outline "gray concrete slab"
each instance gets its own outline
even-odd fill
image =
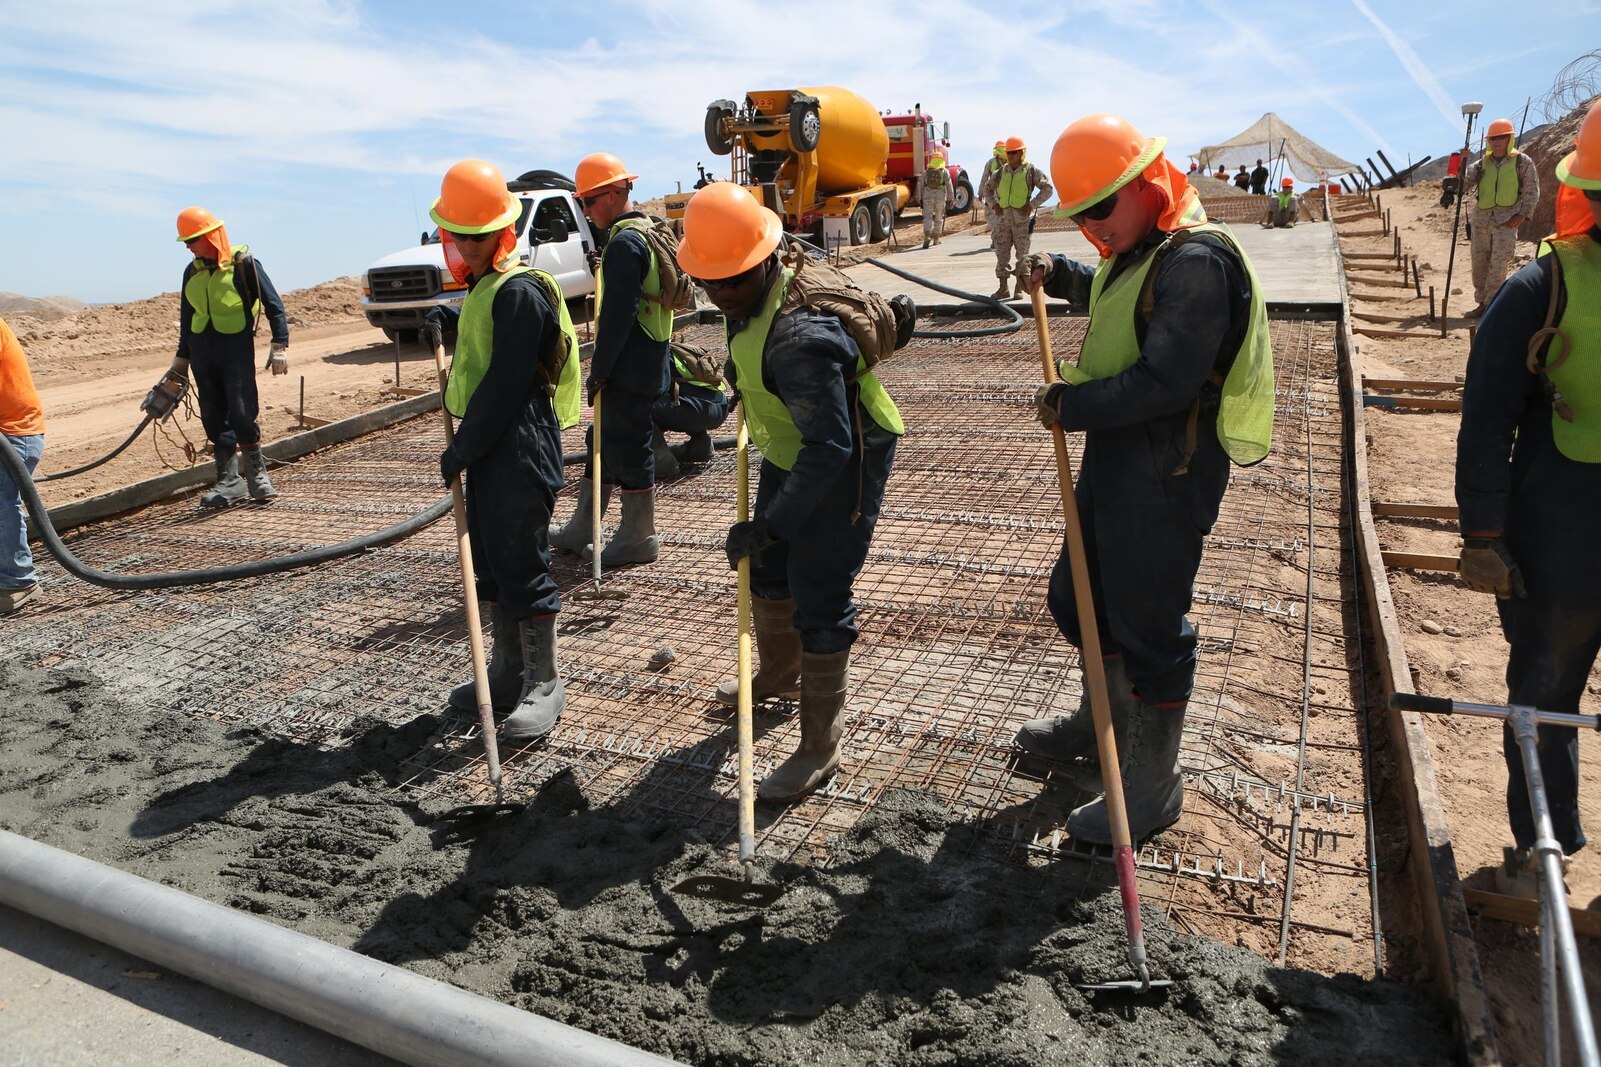
[[[51,1067],[87,1064],[109,1067],[197,1067],[213,1065],[316,1067],[398,1067],[397,1062],[150,963],[8,907],[0,906],[0,1067]]]
[[[1230,227],[1253,264],[1271,304],[1340,304],[1335,232],[1328,222],[1301,222],[1293,228],[1272,230],[1250,223]],[[963,291],[987,296],[996,289],[995,261],[987,235],[952,234],[939,245],[925,250],[918,247],[880,257],[898,268]],[[860,284],[889,296],[905,292],[921,305],[961,302],[865,263],[849,267],[847,272]],[[1080,262],[1092,265],[1099,261],[1097,252],[1077,230],[1041,230],[1034,235],[1031,250],[1064,254]]]

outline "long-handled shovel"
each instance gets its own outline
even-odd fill
[[[480,727],[483,737],[489,781],[495,792],[495,802],[491,804],[464,805],[451,809],[440,816],[441,820],[474,820],[521,812],[525,806],[505,801],[482,634],[474,571],[467,528],[461,479],[459,474],[451,483],[452,501],[464,593],[464,601]],[[442,343],[434,347],[434,356],[441,389],[441,411],[444,422],[447,448],[454,441],[454,430],[451,416],[443,401],[448,382]]]
[[[601,451],[602,389],[596,392],[593,403],[592,438],[592,534],[591,544],[592,566],[592,586],[575,590],[571,595],[574,600],[624,600],[628,594],[620,590],[602,588],[602,524],[603,502]]]
[[[747,555],[738,562],[738,692],[737,711],[740,860],[743,867],[743,878],[714,875],[692,876],[673,886],[672,891],[757,907],[769,907],[783,892],[782,886],[757,882],[755,874],[755,793],[753,777],[752,644],[751,621],[750,559]],[[740,523],[749,520],[749,444],[742,403],[738,411],[737,449],[737,509]]]
[[[1140,912],[1133,851],[1121,781],[1121,772],[1110,713],[1109,700],[1082,530],[1074,490],[1074,478],[1062,426],[1053,424],[1052,431],[1076,609],[1083,643],[1082,652],[1114,849],[1114,860],[1123,908],[1128,944],[1128,958],[1139,979],[1080,985],[1080,989],[1099,990],[1146,990],[1172,984],[1170,980],[1150,979]],[[1037,287],[1031,294],[1045,384],[1053,384],[1058,380],[1052,352],[1043,289]]]

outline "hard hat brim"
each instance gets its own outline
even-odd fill
[[[438,210],[442,197],[436,197],[430,208],[430,218],[441,228],[464,234],[474,234],[487,233],[502,229],[516,220],[521,210],[518,198],[509,194],[506,210],[488,223],[477,226],[467,226],[452,222],[443,216]]]
[[[223,221],[214,219],[211,223],[192,233],[185,236],[181,235],[175,239],[178,243],[185,244],[195,239],[222,227],[224,225]]]
[[[1582,190],[1592,190],[1601,189],[1601,173],[1594,176],[1586,176],[1575,173],[1573,167],[1577,159],[1578,151],[1574,150],[1557,163],[1555,170],[1555,174],[1559,182]]]
[[[1076,203],[1060,205],[1053,213],[1057,218],[1067,218],[1099,203],[1115,193],[1146,170],[1164,150],[1168,139],[1164,137],[1152,137],[1138,157],[1127,166],[1117,179],[1095,194]]]
[[[606,180],[576,190],[574,195],[578,197],[587,196],[598,189],[624,181],[638,181],[638,174],[625,173],[611,177]]]
[[[680,265],[692,278],[717,279],[732,277],[752,268],[768,257],[777,247],[783,235],[783,226],[778,216],[769,209],[763,208],[763,229],[760,239],[743,259],[733,266],[715,264],[701,257],[696,247],[687,236],[680,246],[677,258]]]

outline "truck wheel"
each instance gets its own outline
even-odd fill
[[[821,124],[817,101],[813,98],[794,101],[789,109],[790,127],[790,139],[795,150],[799,152],[810,152],[815,150],[820,142]]]
[[[872,213],[867,203],[860,203],[854,209],[849,218],[850,243],[854,246],[869,243],[873,237],[873,222]]]
[[[392,327],[383,327],[383,331],[388,339],[392,342],[405,343],[414,343],[418,338],[418,330]]]
[[[894,227],[896,216],[894,194],[879,197],[874,203],[872,211],[872,240],[876,242],[886,240]]]
[[[724,99],[715,101],[708,105],[705,120],[705,137],[709,149],[713,154],[725,156],[731,153],[733,145],[732,139],[721,129],[722,120],[733,117],[736,105],[730,100]]]
[[[958,179],[953,193],[952,214],[963,214],[970,210],[973,198],[973,189],[965,175]]]

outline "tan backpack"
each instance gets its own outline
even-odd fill
[[[828,313],[841,320],[856,343],[864,362],[864,373],[891,356],[910,339],[911,331],[905,313],[899,318],[891,302],[879,293],[860,288],[844,272],[821,260],[808,257],[797,246],[783,260],[795,272],[778,314],[784,314],[805,306]],[[915,321],[915,308],[910,315]]]
[[[647,215],[645,222],[630,219],[628,228],[635,230],[641,234],[654,255],[660,284],[660,295],[644,297],[669,309],[676,310],[688,310],[694,307],[694,287],[690,278],[682,271],[677,259],[680,239],[673,223],[663,218]]]
[[[719,386],[723,383],[722,367],[706,348],[673,340],[670,344],[671,352],[687,371],[689,380],[712,386]],[[675,376],[679,376],[675,367]]]

